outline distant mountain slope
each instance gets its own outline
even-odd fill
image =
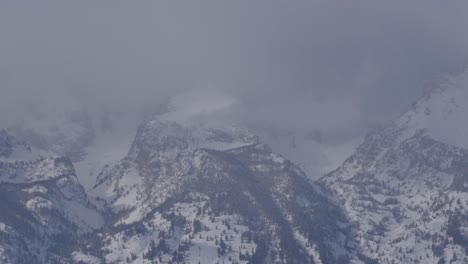
[[[468,115],[468,72],[454,76],[450,76],[414,105],[412,109],[390,125],[380,128],[369,134],[353,155],[346,160],[342,166],[320,180],[323,184],[330,188],[344,206],[349,218],[358,228],[357,238],[366,256],[378,263],[468,263],[468,127],[465,120]]]
[[[79,237],[98,228],[103,224],[103,220],[99,213],[88,203],[84,189],[78,184],[72,164],[68,158],[56,157],[38,157],[32,160],[15,160],[0,161],[0,263],[63,263],[71,260],[72,249],[79,244]],[[0,135],[1,146],[0,151],[10,153],[26,152],[31,150],[27,144],[19,142],[13,137],[2,131]]]

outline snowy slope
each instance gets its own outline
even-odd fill
[[[334,263],[340,259],[344,263],[354,256],[354,242],[348,239],[351,229],[337,207],[328,202],[298,167],[278,154],[273,153],[267,145],[257,143],[257,138],[244,129],[230,126],[212,126],[206,123],[180,123],[173,121],[156,119],[148,122],[140,127],[127,157],[103,170],[92,193],[109,211],[112,221],[105,234],[104,250],[106,262],[149,263],[153,261],[163,262],[183,260],[189,263],[244,263],[253,262],[306,263],[313,260],[325,263]]]
[[[463,148],[468,149],[468,137],[465,135],[468,130],[468,123],[464,121],[468,110],[468,70],[460,74],[448,76],[439,80],[434,89],[423,98],[416,103],[413,108],[402,116],[396,121],[397,125],[405,129],[405,133],[409,136],[419,130],[424,129],[427,134],[434,139],[449,144]]]
[[[356,235],[365,256],[377,263],[468,263],[468,235],[466,231],[468,226],[468,150],[465,118],[468,114],[468,84],[467,80],[468,72],[448,77],[433,90],[414,105],[415,106],[393,123],[378,129],[368,135],[356,151],[336,170],[323,178],[321,182],[330,189],[344,207],[350,220],[359,228]]]
[[[32,145],[17,139],[4,131],[0,133],[0,263],[283,263],[467,263],[468,233],[468,140],[464,133],[468,129],[463,118],[468,115],[468,72],[447,78],[394,122],[370,133],[356,149],[356,142],[340,146],[323,146],[318,134],[297,135],[291,132],[269,134],[264,131],[229,122],[226,117],[236,101],[229,96],[214,93],[182,94],[172,99],[168,107],[136,128],[131,125],[138,118],[123,115],[109,117],[99,120],[80,110],[34,117],[30,127],[22,126],[15,128],[21,137],[34,140]],[[344,159],[351,154],[338,168],[314,184],[312,180]]]
[[[10,155],[8,160],[0,160],[0,206],[1,210],[0,219],[0,259],[2,263],[50,263],[54,261],[66,261],[69,248],[77,244],[78,238],[83,235],[103,226],[103,218],[88,202],[86,194],[77,179],[71,162],[68,158],[58,157],[37,157],[33,159],[19,160],[10,160],[14,156]],[[4,144],[0,147],[0,151],[5,152],[5,146],[13,146],[11,153],[15,153],[14,148],[24,149],[27,143],[20,144]],[[10,142],[18,142],[15,138],[3,132],[4,138],[8,138]]]

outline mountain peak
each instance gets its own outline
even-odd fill
[[[214,122],[208,122],[186,123],[164,119],[156,118],[140,126],[137,132],[135,139],[129,152],[129,157],[136,158],[142,151],[164,153],[173,152],[176,150],[203,148],[218,150],[224,150],[236,148],[257,143],[259,138],[252,134],[247,129],[241,126],[231,125],[226,125]]]
[[[468,69],[458,74],[447,76],[439,81],[435,87],[426,95],[413,105],[412,109],[401,116],[396,122],[398,126],[405,130],[405,135],[410,136],[420,130],[424,130],[430,137],[442,142],[468,149],[468,140],[466,137],[466,131],[468,131],[468,125],[465,121],[465,118],[468,114]]]

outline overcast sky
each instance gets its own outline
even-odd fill
[[[54,105],[65,94],[72,94],[77,102],[102,106],[110,109],[124,104],[138,107],[151,104],[185,90],[219,90],[238,99],[237,115],[244,120],[301,130],[318,129],[331,135],[353,137],[377,123],[388,121],[406,109],[421,93],[423,88],[435,75],[459,69],[468,57],[468,1],[437,1],[433,0],[397,1],[274,0],[236,1],[203,0],[193,1],[53,1],[1,0],[0,6],[0,103],[3,109],[20,105],[24,102],[37,100],[39,94],[49,95],[41,102]],[[6,116],[16,112],[1,110],[0,121]]]

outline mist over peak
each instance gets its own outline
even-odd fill
[[[199,3],[185,1],[178,3],[128,3],[120,1],[109,4],[84,1],[57,4],[50,0],[42,3],[5,1],[0,4],[0,30],[2,34],[0,76],[0,88],[4,96],[0,96],[0,119],[5,126],[25,115],[21,109],[28,108],[54,107],[58,111],[63,111],[77,104],[95,117],[106,111],[111,115],[131,115],[130,120],[140,119],[159,111],[158,107],[175,95],[188,92],[195,98],[198,93],[207,95],[206,86],[215,94],[225,93],[235,98],[237,107],[234,112],[237,119],[247,122],[302,131],[320,130],[333,140],[343,142],[362,135],[375,124],[385,122],[400,114],[411,102],[420,96],[423,85],[436,74],[448,72],[458,68],[467,59],[466,17],[463,11],[467,9],[465,1],[451,1],[442,4],[438,1],[395,1],[379,4],[364,0],[351,3],[342,3],[338,1],[296,2],[286,4],[279,1],[271,1],[223,3],[207,0]]]

